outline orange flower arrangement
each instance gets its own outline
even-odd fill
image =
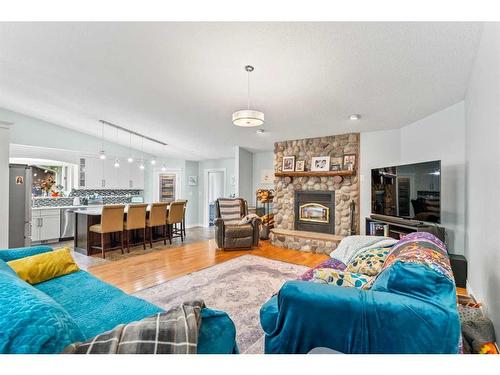
[[[41,184],[40,185],[42,189],[43,190],[48,194],[52,189],[52,188],[55,183],[55,181],[53,177],[52,176],[48,176],[46,179],[42,180]]]

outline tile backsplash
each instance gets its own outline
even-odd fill
[[[135,196],[139,196],[143,194],[143,190],[139,189],[72,189],[71,194],[70,192],[69,197],[84,197],[94,195],[98,195],[103,197],[112,196],[129,196],[127,195]]]
[[[123,204],[130,203],[132,196],[143,196],[143,190],[137,189],[92,189],[94,190],[86,189],[73,189],[69,195],[69,197],[38,197],[33,200],[33,207],[54,207],[69,206],[73,205],[73,201],[74,197],[78,197],[101,196],[103,204]]]

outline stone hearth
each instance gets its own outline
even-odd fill
[[[276,246],[308,252],[319,253],[328,255],[337,248],[338,244],[344,237],[344,236],[313,232],[294,230],[285,230],[275,228],[271,230],[270,237],[271,242]]]
[[[341,178],[330,176],[305,176],[275,177],[275,197],[273,207],[275,222],[275,229],[271,236],[271,242],[277,246],[329,254],[343,237],[353,234],[359,234],[359,159],[360,139],[359,132],[332,136],[279,142],[275,143],[274,160],[275,172],[281,172],[283,156],[295,156],[296,161],[305,160],[305,171],[310,171],[312,157],[327,156],[334,158],[341,158],[346,154],[353,154],[357,155],[355,173]],[[335,196],[334,213],[334,233],[329,235],[333,237],[326,240],[323,233],[297,231],[295,216],[295,197],[297,191],[323,191],[334,192]],[[351,223],[350,208],[351,202],[355,202],[355,210],[353,223],[354,231],[351,230]]]

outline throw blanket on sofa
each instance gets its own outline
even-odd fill
[[[357,256],[361,253],[367,250],[377,248],[389,247],[395,244],[397,240],[388,237],[372,236],[355,235],[353,236],[348,236],[341,241],[338,246],[330,255],[333,258],[338,260],[346,265]]]
[[[101,334],[86,342],[72,344],[65,348],[64,353],[69,354],[197,354],[198,334],[201,323],[201,309],[205,306],[203,301],[197,300],[191,302],[187,302],[166,312],[156,314],[150,317],[132,323],[119,325],[112,330]]]

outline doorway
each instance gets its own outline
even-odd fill
[[[219,169],[206,169],[205,171],[204,188],[205,186],[204,203],[204,226],[213,226],[215,219],[215,201],[219,198],[226,196],[226,168],[221,168]]]

